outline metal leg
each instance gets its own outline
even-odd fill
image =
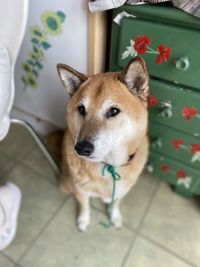
[[[44,155],[47,159],[51,165],[54,170],[56,174],[59,174],[60,172],[59,168],[57,164],[53,158],[44,142],[42,140],[32,126],[27,122],[19,119],[13,118],[11,119],[11,123],[18,124],[19,124],[25,127],[33,137],[36,142],[43,153]]]

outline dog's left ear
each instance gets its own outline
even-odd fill
[[[119,77],[118,77],[120,81],[126,85],[127,87],[133,94],[138,96],[144,100],[146,100],[147,97],[149,93],[149,77],[146,66],[145,62],[142,58],[138,57],[136,57],[131,60],[126,68],[120,73]]]
[[[87,80],[88,77],[85,75],[68,66],[64,64],[57,64],[57,67],[58,73],[63,84],[66,89],[70,95],[71,96],[75,93],[82,83]]]

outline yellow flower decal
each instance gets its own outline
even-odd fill
[[[38,85],[37,80],[39,76],[40,71],[43,69],[45,60],[45,51],[52,47],[50,43],[49,44],[48,36],[55,36],[61,34],[62,30],[62,24],[65,20],[65,14],[61,11],[54,12],[52,11],[48,11],[42,14],[41,19],[43,27],[39,25],[37,25],[31,28],[31,36],[32,48],[29,52],[29,58],[24,62],[22,62],[22,68],[24,72],[21,79],[24,84],[24,88],[30,87],[35,89]]]
[[[50,12],[45,12],[42,16],[42,22],[47,32],[51,35],[58,35],[62,33],[62,22],[60,17],[57,13],[49,11]]]

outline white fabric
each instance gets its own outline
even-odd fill
[[[0,42],[0,141],[5,137],[9,129],[10,123],[9,115],[12,98],[12,87],[11,85],[12,73],[9,55],[7,50],[4,45]]]
[[[0,251],[7,247],[12,241],[15,235],[16,231],[17,223],[17,219],[19,211],[21,200],[21,193],[18,187],[13,184],[13,183],[9,182],[4,186],[0,187],[0,207],[1,213],[0,211],[1,216],[0,221],[1,221],[0,228]]]

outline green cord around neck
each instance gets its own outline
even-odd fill
[[[108,223],[100,222],[104,227],[109,228],[112,224],[112,213],[115,196],[116,188],[116,181],[120,180],[121,178],[121,177],[116,171],[116,167],[112,165],[108,164],[105,164],[105,165],[102,170],[102,176],[105,176],[105,173],[106,171],[110,173],[113,179],[113,184],[112,197],[110,206],[108,210],[109,214],[109,221]]]

